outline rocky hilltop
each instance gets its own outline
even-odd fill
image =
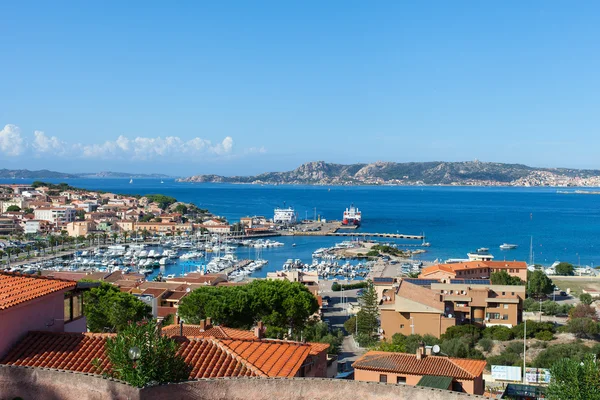
[[[469,185],[492,186],[600,186],[600,170],[582,170],[562,168],[537,168],[519,164],[506,164],[475,161],[463,162],[412,162],[408,163],[378,162],[367,164],[352,164],[348,165],[328,163],[320,161],[306,163],[292,171],[263,173],[255,176],[239,176],[199,175],[178,179],[182,182],[208,182],[231,183],[274,184],[350,185],[370,185],[385,184],[408,185]]]

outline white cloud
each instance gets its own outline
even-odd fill
[[[115,139],[99,143],[68,143],[61,140],[56,136],[47,136],[45,132],[36,130],[32,139],[23,137],[19,127],[9,124],[0,131],[0,153],[10,156],[17,156],[27,153],[34,156],[60,156],[83,159],[124,160],[141,160],[146,161],[157,160],[169,157],[169,161],[192,161],[193,157],[204,156],[203,158],[230,158],[234,155],[234,139],[230,136],[225,137],[222,141],[214,143],[210,140],[196,137],[187,141],[176,136],[156,137],[146,137],[140,136],[132,138],[121,135]],[[265,147],[252,147],[241,152],[241,154],[262,154],[266,152]]]
[[[55,155],[63,155],[68,152],[67,144],[61,141],[55,136],[46,136],[44,132],[35,130],[34,133],[34,139],[32,143],[32,148],[35,153],[51,153]]]
[[[0,132],[0,151],[6,155],[11,156],[18,156],[24,153],[26,146],[20,132],[20,128],[16,126],[11,124],[7,124]]]

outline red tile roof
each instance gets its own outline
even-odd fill
[[[516,269],[527,269],[527,264],[522,261],[469,261],[465,262],[433,265],[422,269],[420,275],[425,276],[438,271],[444,271],[452,274],[459,270],[463,270],[479,268]]]
[[[210,326],[204,330],[198,325],[184,324],[183,329],[183,336],[192,337],[198,337],[230,339],[257,339],[253,331],[230,328],[219,326]],[[162,334],[169,336],[180,336],[181,330],[180,325],[176,324],[169,325],[162,328]]]
[[[262,377],[294,377],[307,358],[311,349],[310,345],[294,342],[278,342],[254,340],[235,340],[227,339],[175,337],[179,345],[178,352],[192,368],[190,379],[249,376]],[[110,368],[104,345],[107,337],[115,336],[111,334],[95,334],[36,332],[30,332],[14,347],[9,352],[0,364],[22,366],[51,368],[63,370],[98,374],[99,372],[92,364],[93,359],[99,359],[102,368]]]
[[[76,286],[76,282],[49,278],[31,275],[25,275],[0,272],[0,310],[6,309],[13,306],[44,296],[63,290],[74,289]]]
[[[235,340],[223,339],[219,341],[244,359],[261,370],[269,377],[293,377],[302,365],[309,354],[311,349],[310,345],[294,342],[279,342],[255,340]]]
[[[309,343],[310,347],[311,345],[310,355],[317,355],[326,350],[330,348],[330,344],[326,343]]]
[[[425,356],[420,360],[413,354],[384,352],[376,351],[369,351],[354,362],[352,366],[357,369],[415,375],[427,375],[446,376],[461,379],[471,380],[481,375],[486,365],[486,360],[476,360],[452,358],[437,356]]]

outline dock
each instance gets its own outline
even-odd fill
[[[327,236],[355,237],[365,237],[363,238],[372,237],[388,238],[401,239],[406,239],[423,240],[425,236],[419,235],[415,235],[387,233],[380,233],[358,232],[331,232],[324,234]]]
[[[252,263],[252,260],[248,259],[244,259],[239,261],[234,265],[219,272],[219,274],[227,274],[227,275],[239,269],[245,268],[247,266],[251,263]]]

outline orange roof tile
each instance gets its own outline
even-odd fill
[[[330,344],[326,343],[312,343],[312,342],[308,344],[311,346],[310,355],[317,355],[326,350],[330,348]]]
[[[384,352],[378,351],[369,351],[354,362],[352,366],[357,369],[416,375],[427,375],[446,376],[461,379],[471,380],[474,379],[482,374],[487,362],[484,360],[475,360],[443,357],[439,356],[425,356],[420,360],[413,354]]]
[[[441,300],[440,294],[425,287],[401,280],[394,296],[405,298],[413,301],[444,312],[444,304]]]
[[[72,289],[76,288],[76,282],[29,275],[25,275],[0,272],[0,310],[6,309],[13,306],[56,292],[63,290]]]
[[[192,367],[190,379],[249,376],[258,377],[294,377],[309,354],[311,345],[294,342],[277,342],[254,340],[235,340],[227,339],[175,337],[179,347],[177,353]],[[51,368],[72,371],[99,374],[98,369],[91,364],[94,359],[99,359],[101,368],[111,368],[105,350],[105,338],[115,336],[111,334],[96,334],[37,332],[30,332],[14,346],[0,364],[21,366]]]
[[[527,269],[527,264],[522,261],[468,261],[464,262],[445,264],[439,264],[430,266],[422,269],[420,275],[425,276],[438,271],[443,271],[451,273],[454,273],[459,270],[465,270],[475,268],[496,268]]]
[[[253,331],[247,330],[242,330],[219,326],[210,326],[205,329],[201,329],[199,325],[183,324],[183,336],[192,337],[207,337],[229,339],[257,339]],[[172,324],[162,328],[162,334],[169,336],[180,336],[181,332],[181,327],[177,324]]]
[[[223,339],[219,341],[244,359],[258,368],[269,377],[293,377],[302,365],[309,354],[311,349],[311,345],[296,342],[249,340],[235,340]]]

